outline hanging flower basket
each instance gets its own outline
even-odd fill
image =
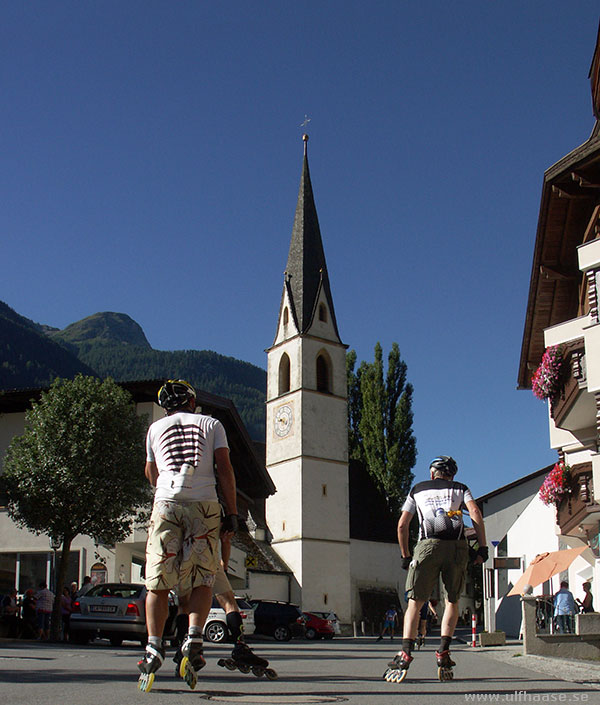
[[[564,371],[565,367],[562,355],[562,350],[560,346],[551,346],[546,349],[542,358],[541,362],[532,379],[532,390],[535,396],[541,400],[550,399],[551,401],[558,397],[564,384]]]
[[[539,496],[542,502],[547,505],[558,505],[562,499],[572,491],[572,483],[571,468],[562,461],[556,463],[552,469],[547,475],[539,491]]]

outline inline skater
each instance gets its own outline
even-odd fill
[[[162,636],[168,612],[168,592],[177,586],[188,596],[189,628],[181,647],[183,656],[180,673],[191,687],[195,686],[197,671],[204,666],[202,633],[212,600],[212,590],[218,565],[218,542],[221,531],[233,534],[237,528],[236,485],[224,428],[216,418],[196,413],[196,393],[192,386],[183,380],[169,380],[158,391],[158,403],[166,411],[166,417],[151,424],[147,432],[145,473],[150,484],[156,488],[146,550],[146,612],[148,642],[144,656],[137,662],[140,673],[138,688],[144,692],[151,690],[155,674],[165,658]],[[218,501],[216,488],[217,480],[226,514],[221,523],[221,506]]]
[[[475,530],[479,547],[475,561],[479,564],[487,560],[488,552],[482,515],[468,487],[454,480],[458,467],[456,461],[448,456],[439,456],[430,462],[430,479],[416,484],[411,490],[403,506],[398,525],[398,539],[402,556],[402,567],[407,570],[406,589],[408,605],[404,618],[402,648],[390,663],[384,675],[385,680],[399,682],[403,680],[413,659],[412,653],[415,643],[421,607],[429,598],[441,575],[447,594],[445,609],[442,620],[440,645],[436,655],[439,680],[450,680],[453,676],[452,669],[455,663],[450,656],[450,646],[458,618],[458,601],[463,587],[469,554],[464,532],[462,513],[463,509],[467,510]],[[419,521],[419,538],[412,556],[409,544],[409,526],[415,512]]]

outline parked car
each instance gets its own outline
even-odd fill
[[[321,638],[326,639],[333,639],[335,631],[331,621],[320,616],[315,613],[305,612],[303,614],[305,622],[305,637],[312,640]]]
[[[147,642],[147,635],[145,615],[145,601],[147,590],[143,584],[129,583],[104,583],[95,586],[73,602],[73,611],[71,615],[69,632],[71,642],[83,644],[96,637],[108,638],[113,646],[120,646],[124,640],[137,640],[144,646]],[[175,639],[174,631],[177,606],[170,600],[169,607],[169,616],[166,623],[164,633],[166,639]]]
[[[290,603],[271,600],[248,600],[254,607],[254,613],[255,633],[272,636],[279,641],[287,641],[296,636],[305,636],[304,618],[298,606]]]
[[[205,624],[204,636],[209,642],[218,643],[225,641],[229,635],[227,626],[225,610],[220,606],[217,600],[213,597],[212,606]],[[244,635],[248,636],[255,632],[254,611],[253,606],[243,598],[236,596],[236,600],[243,622]]]
[[[332,612],[311,611],[310,613],[317,616],[330,621],[333,627],[335,634],[340,635],[341,633],[341,629],[338,617],[336,613]]]

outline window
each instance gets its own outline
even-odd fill
[[[284,309],[283,318],[283,325],[286,326],[288,325],[289,321],[289,311],[287,307]]]
[[[320,303],[318,310],[318,314],[319,320],[323,322],[327,322],[327,308],[325,304],[324,303]]]
[[[290,361],[289,357],[286,352],[282,354],[279,365],[279,395],[283,394],[290,391]]]
[[[316,362],[316,381],[317,391],[328,393],[331,393],[330,372],[330,366],[325,354],[322,353],[318,355]]]

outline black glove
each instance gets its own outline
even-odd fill
[[[480,546],[477,551],[477,556],[479,556],[483,559],[483,563],[487,561],[489,556],[489,550],[487,546]]]
[[[402,557],[402,569],[407,570],[408,570],[412,561],[412,556]]]
[[[237,532],[239,523],[237,514],[228,514],[222,519],[221,528],[221,532]]]

